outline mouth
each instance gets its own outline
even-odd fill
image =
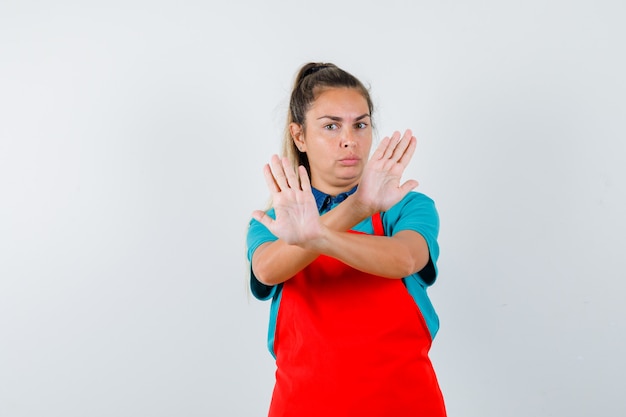
[[[349,156],[339,160],[339,163],[344,166],[353,166],[359,164],[361,159],[359,157],[355,156]]]

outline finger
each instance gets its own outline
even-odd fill
[[[267,213],[263,211],[259,210],[254,210],[251,217],[258,221],[262,224],[267,228],[270,229],[270,227],[274,221],[274,219],[267,215]]]
[[[402,137],[398,142],[395,147],[392,155],[389,159],[397,163],[401,158],[404,153],[409,146],[412,135],[412,133],[410,130],[406,130]]]
[[[308,174],[308,173],[305,167],[301,165],[301,166],[298,167],[299,171],[300,179],[300,185],[302,190],[306,192],[312,192],[311,187],[310,180]]]
[[[300,189],[296,175],[287,157],[283,157],[281,163],[282,161],[282,168],[289,188],[296,189]]]
[[[390,138],[388,137],[384,137],[372,155],[372,159],[375,160],[379,160],[383,158],[385,150],[389,146]]]
[[[390,159],[393,157],[394,151],[401,140],[400,132],[396,131],[395,131],[391,137],[388,145],[384,152],[383,158],[386,159]]]
[[[409,192],[414,189],[419,185],[418,181],[411,179],[403,183],[400,188],[405,195]]]
[[[278,191],[284,190],[284,189],[288,188],[288,185],[285,173],[280,159],[277,155],[273,155],[270,162],[270,166],[273,177],[278,187]]]
[[[410,137],[401,155],[397,162],[401,164],[406,168],[407,167],[415,152],[416,148],[417,140],[414,136],[410,136]]]
[[[270,167],[269,164],[266,164],[263,169],[263,172],[266,184],[271,194],[272,194],[276,193],[280,191],[280,189],[277,184],[273,175]]]

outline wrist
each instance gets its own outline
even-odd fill
[[[317,253],[323,253],[324,247],[326,246],[329,239],[329,234],[333,232],[331,229],[322,223],[320,223],[320,228],[318,232],[315,236],[305,240],[297,245],[301,248],[305,250]]]
[[[345,201],[350,201],[351,205],[351,212],[362,220],[370,217],[378,211],[374,205],[363,198],[358,190]]]

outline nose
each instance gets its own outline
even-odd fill
[[[341,146],[345,148],[353,147],[357,144],[356,139],[354,134],[351,130],[347,130],[343,133],[345,134],[342,136]]]

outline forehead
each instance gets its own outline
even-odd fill
[[[358,117],[364,114],[369,114],[369,109],[367,101],[359,90],[352,88],[327,88],[318,93],[308,112],[315,116],[342,116],[347,117],[349,116]]]

